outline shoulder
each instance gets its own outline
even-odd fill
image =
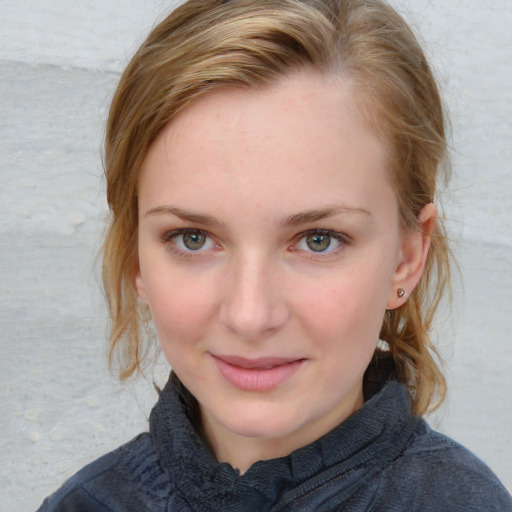
[[[512,498],[496,476],[484,463],[468,450],[450,438],[433,430],[422,420],[413,438],[401,455],[390,464],[385,494],[394,496],[406,510],[431,511],[503,511],[512,512]]]
[[[169,478],[161,466],[149,435],[145,432],[126,444],[92,462],[76,473],[59,489],[45,500],[37,512],[136,512],[165,510],[162,488],[169,485]]]

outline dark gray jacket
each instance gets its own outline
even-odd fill
[[[226,462],[218,464],[192,426],[174,386],[169,380],[150,416],[150,432],[142,434],[123,446],[92,463],[81,470],[43,503],[39,512],[231,512],[300,511],[323,512],[331,511],[428,512],[512,511],[512,499],[493,473],[477,458],[452,440],[431,430],[423,420],[411,414],[407,389],[395,382],[389,382],[358,411],[337,428],[315,442],[282,458],[257,462],[242,476]]]

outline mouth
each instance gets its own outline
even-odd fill
[[[239,389],[247,391],[267,391],[277,387],[283,384],[297,372],[306,360],[302,358],[268,357],[253,359],[247,359],[239,356],[219,355],[212,354],[213,359],[221,375],[233,386]]]

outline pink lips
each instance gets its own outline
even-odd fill
[[[267,391],[280,385],[293,375],[301,366],[305,360],[275,357],[252,359],[247,359],[236,356],[212,355],[214,360],[220,372],[224,378],[234,386],[242,390],[249,391]]]

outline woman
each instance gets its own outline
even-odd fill
[[[447,169],[443,111],[435,82],[419,45],[403,20],[380,0],[266,1],[200,1],[183,4],[154,29],[124,72],[111,107],[106,138],[107,196],[113,214],[104,247],[104,280],[112,321],[110,357],[120,357],[123,379],[140,370],[144,357],[145,326],[151,317],[161,348],[174,371],[150,417],[150,431],[83,469],[43,504],[40,510],[175,510],[179,511],[306,510],[512,510],[512,499],[487,467],[455,442],[429,429],[420,416],[440,404],[446,389],[429,336],[433,314],[449,278],[449,248],[434,203],[439,171]]]

